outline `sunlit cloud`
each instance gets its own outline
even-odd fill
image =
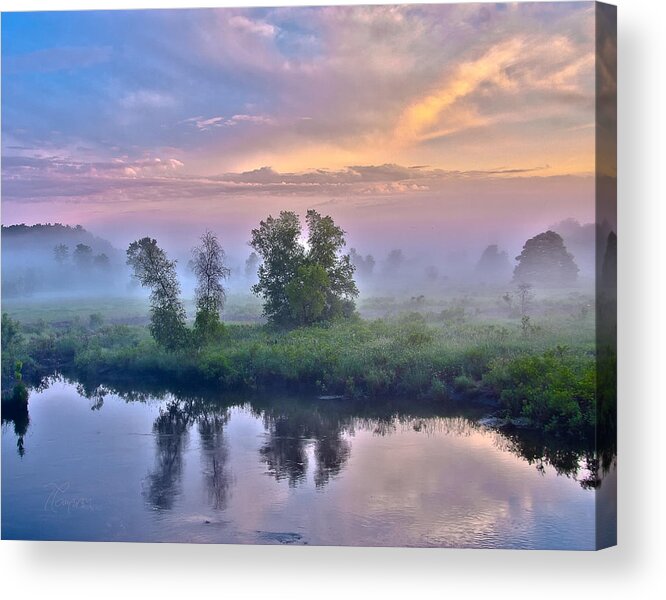
[[[227,118],[221,116],[217,116],[206,118],[199,116],[185,119],[181,122],[192,124],[199,130],[204,131],[219,127],[231,127],[240,124],[271,125],[275,123],[274,119],[268,116],[262,115],[237,114]]]
[[[481,83],[488,82],[497,85],[511,85],[507,80],[505,69],[514,62],[524,49],[524,40],[514,39],[492,48],[479,59],[459,65],[452,77],[448,77],[442,86],[425,97],[411,104],[400,117],[396,129],[396,136],[400,142],[414,142],[440,135],[442,131],[433,131],[440,121],[442,114],[458,101],[478,89]],[[459,123],[454,126],[450,125],[446,132],[454,131],[458,128],[473,126],[484,122],[482,118],[468,113],[463,119],[454,119]]]

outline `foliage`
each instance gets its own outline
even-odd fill
[[[1,372],[2,394],[3,400],[8,399],[15,402],[26,403],[28,396],[28,391],[23,379],[24,364],[30,366],[31,362],[26,353],[25,338],[21,331],[21,327],[19,323],[11,318],[7,313],[2,313],[1,342]]]
[[[530,239],[526,242],[520,255],[515,258],[518,262],[514,270],[514,281],[548,286],[567,285],[575,283],[579,270],[575,263],[572,255],[568,252],[560,235],[553,231],[549,230]]]
[[[259,257],[255,252],[251,252],[251,253],[246,260],[245,265],[245,275],[247,278],[251,278],[255,276],[257,271],[258,266],[260,261]]]
[[[405,260],[403,252],[401,249],[394,249],[389,252],[386,261],[386,270],[390,273],[394,273],[400,269],[403,265]]]
[[[54,255],[54,259],[55,259],[57,263],[61,264],[65,263],[68,259],[69,255],[69,249],[67,245],[63,243],[55,245],[53,251]]]
[[[491,282],[505,282],[510,279],[511,269],[507,253],[504,251],[499,251],[498,245],[494,244],[486,247],[481,256],[476,266],[475,270],[476,274],[481,280]]]
[[[520,309],[520,313],[523,319],[525,319],[529,308],[534,299],[534,295],[532,292],[533,287],[530,283],[522,282],[517,285],[517,293]]]
[[[84,269],[90,266],[92,262],[93,252],[92,248],[85,244],[80,243],[76,245],[76,246],[72,256],[75,264],[80,268]]]
[[[293,321],[297,323],[313,323],[321,319],[326,307],[327,293],[330,287],[330,279],[325,269],[320,264],[304,264],[299,267],[296,276],[287,284],[286,293],[290,308]]]
[[[156,240],[146,237],[131,243],[127,251],[127,263],[133,270],[135,276],[143,286],[151,288],[150,300],[151,306],[151,322],[150,329],[153,336],[158,343],[168,350],[174,351],[183,346],[187,340],[187,330],[185,326],[185,310],[180,299],[180,287],[175,268],[176,262],[168,259],[165,252],[158,246]]]
[[[375,258],[370,254],[363,256],[357,252],[356,248],[351,248],[349,254],[350,260],[356,271],[360,277],[367,278],[371,277],[373,273],[375,265]]]
[[[221,281],[229,276],[230,271],[225,265],[225,253],[215,235],[208,230],[201,237],[200,245],[192,249],[192,259],[189,265],[197,279],[197,286],[195,290],[196,307],[197,309],[194,329],[196,337],[200,342],[219,333],[221,328],[220,314],[224,306],[226,295]]]
[[[280,324],[309,324],[353,315],[354,309],[353,298],[359,294],[353,279],[354,269],[349,256],[340,253],[345,244],[343,230],[335,224],[330,216],[323,217],[315,210],[308,210],[306,216],[308,232],[307,246],[300,241],[302,231],[298,216],[292,212],[282,212],[277,220],[270,216],[252,231],[251,245],[262,258],[258,273],[259,282],[252,288],[254,293],[264,298],[264,313],[270,321]]]
[[[485,379],[496,391],[510,414],[527,417],[536,425],[550,431],[557,431],[580,434],[589,432],[595,425],[595,395],[596,377],[595,362],[569,353],[566,348],[559,347],[539,355],[522,356],[494,361]]]
[[[301,226],[296,213],[283,211],[277,219],[271,216],[261,222],[258,228],[252,230],[252,236],[250,244],[263,260],[258,269],[258,283],[251,288],[254,293],[263,297],[264,301],[264,314],[271,320],[275,322],[288,322],[290,318],[290,312],[286,289],[289,282],[293,279],[304,260],[305,250],[299,240],[301,233]]]
[[[1,329],[1,335],[0,339],[2,354],[6,352],[10,354],[21,341],[20,327],[18,322],[12,319],[8,314],[3,312],[2,314]]]
[[[105,270],[109,269],[110,265],[110,260],[108,256],[104,253],[100,253],[93,258],[93,262],[94,266],[100,269]]]
[[[95,329],[101,327],[104,322],[104,318],[102,314],[98,313],[91,313],[89,316],[89,325],[91,329]]]

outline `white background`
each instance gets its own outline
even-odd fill
[[[619,547],[596,553],[505,551],[170,545],[138,544],[0,542],[0,589],[5,598],[36,598],[38,594],[51,598],[115,598],[118,594],[155,598],[209,596],[221,598],[269,597],[273,598],[414,597],[421,595],[506,598],[666,598],[665,529],[664,525],[666,465],[661,434],[666,424],[666,366],[664,314],[664,289],[666,230],[664,181],[666,170],[664,112],[666,108],[666,2],[654,0],[619,0],[619,261],[620,293],[619,348],[620,436]],[[249,1],[195,0],[189,3],[164,0],[0,0],[1,10],[15,10],[253,5]]]

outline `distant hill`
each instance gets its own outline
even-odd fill
[[[38,294],[107,293],[118,285],[126,285],[124,257],[122,252],[116,248],[107,240],[97,236],[80,226],[45,223],[47,224],[1,226],[2,268],[2,296],[7,297],[33,296]]]
[[[80,243],[90,246],[96,254],[104,253],[111,258],[114,255],[119,255],[120,251],[112,246],[109,241],[96,236],[79,225],[73,226],[56,223],[30,225],[20,224],[1,227],[2,251],[14,252],[27,250],[31,252],[42,251],[52,253],[55,246],[59,244],[66,244],[72,249]]]

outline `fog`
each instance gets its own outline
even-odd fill
[[[133,293],[136,287],[130,280],[124,262],[124,252],[113,246],[110,241],[99,237],[77,225],[50,224],[36,226],[16,225],[2,228],[2,298],[41,297],[55,296],[70,297],[101,295],[124,295]]]
[[[444,296],[462,290],[487,289],[508,290],[514,287],[512,280],[516,259],[527,239],[549,229],[559,233],[579,269],[576,287],[588,290],[594,286],[596,225],[568,218],[520,234],[457,236],[448,236],[436,241],[430,236],[393,237],[379,240],[352,227],[354,234],[348,233],[346,252],[350,253],[361,298],[375,296],[418,297]],[[107,238],[77,225],[29,225],[2,227],[2,295],[4,300],[27,298],[144,297],[148,294],[133,278],[125,262],[127,231],[106,230]],[[226,263],[231,273],[225,284],[228,295],[249,296],[256,279],[257,260],[251,260],[252,249],[242,239],[249,239],[251,226],[245,232],[231,237],[234,241],[228,245],[224,235],[217,232],[226,253]],[[181,231],[177,236],[155,234],[156,227],[147,226],[144,235],[154,235],[169,257],[176,261],[184,299],[191,299],[196,282],[188,266],[190,251],[206,227],[202,223],[198,233]]]

